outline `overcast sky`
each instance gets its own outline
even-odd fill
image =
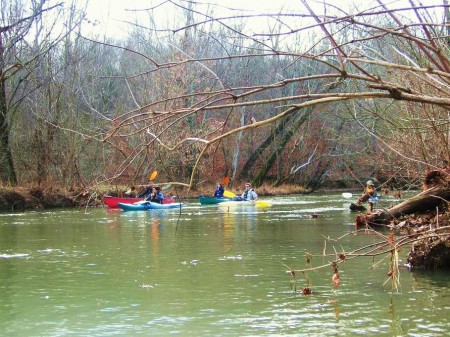
[[[88,18],[90,22],[87,23],[86,28],[101,36],[106,35],[113,37],[125,37],[130,27],[122,21],[129,21],[134,22],[137,16],[147,17],[146,13],[134,10],[147,9],[162,4],[155,12],[159,16],[155,19],[162,23],[175,21],[174,12],[169,10],[175,7],[171,4],[164,4],[166,0],[89,0],[88,13]],[[278,12],[283,8],[283,12],[293,11],[298,12],[305,12],[300,0],[194,0],[198,3],[211,4],[215,4],[220,7],[215,7],[216,14],[220,10],[222,15],[227,16],[238,13],[235,11],[230,11],[230,9],[239,9],[251,11],[257,13]],[[348,6],[352,3],[356,3],[358,7],[375,5],[373,0],[324,0],[327,2],[339,7],[344,6]],[[400,8],[408,5],[408,0],[390,0],[385,2],[392,8]],[[323,11],[323,0],[309,0],[308,4],[319,12]],[[444,0],[426,0],[421,2],[427,5],[441,3],[442,4]],[[93,25],[94,21],[98,24]],[[327,10],[331,10],[330,6]]]
[[[122,21],[133,21],[137,16],[145,14],[133,10],[146,9],[164,2],[164,0],[90,0],[88,8],[88,18],[92,23],[97,21],[94,31],[102,36],[105,32],[110,36],[125,35],[128,28]],[[236,11],[229,11],[227,8],[240,9],[257,12],[271,12],[278,11],[284,6],[296,6],[294,8],[299,8],[299,0],[207,0],[203,1],[197,1],[207,4],[215,4],[221,6],[216,8],[217,12],[220,7],[223,13],[236,13]],[[158,18],[161,20],[168,20],[173,19],[173,14],[162,9],[164,8],[169,9],[175,6],[166,4],[155,11],[161,16],[166,15],[166,18]]]

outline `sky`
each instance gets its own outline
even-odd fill
[[[167,9],[174,9],[173,5],[164,4],[167,0],[84,0],[89,2],[87,12],[89,21],[86,22],[86,29],[100,36],[106,35],[112,37],[125,37],[131,26],[123,21],[129,21],[134,22],[136,17],[141,17],[142,22],[146,22],[147,14],[141,11],[135,11],[161,5],[155,12],[158,14],[155,18],[163,25],[164,22],[174,22],[174,12]],[[255,12],[253,13],[270,12],[275,13],[281,10],[285,11],[305,12],[300,0],[192,0],[198,3],[211,4],[217,4],[216,11],[220,11],[222,15],[226,16],[237,13],[235,9],[240,9]],[[349,5],[355,2],[358,6],[373,5],[374,0],[324,0],[327,2],[337,6]],[[389,6],[402,7],[408,4],[408,0],[386,0]],[[322,0],[308,0],[308,4],[313,8],[321,12],[323,8]],[[442,4],[442,0],[422,0],[422,2],[428,5],[437,3]],[[181,0],[173,0],[178,3]]]
[[[140,13],[134,10],[145,9],[165,2],[163,0],[89,0],[87,11],[90,27],[87,28],[98,34],[102,35],[106,34],[110,36],[125,36],[130,26],[122,22],[124,21],[132,21]],[[207,0],[195,0],[199,3],[212,4],[219,5],[215,9],[223,11],[223,15],[232,13],[236,15],[236,10],[228,10],[231,9],[241,9],[253,12],[277,12],[283,7],[299,8],[299,4],[300,0]],[[173,13],[161,10],[161,6],[157,11],[160,20],[164,20],[173,21]],[[173,8],[173,5],[166,5],[163,8]],[[333,0],[336,1],[349,1],[347,0]],[[165,14],[164,18],[160,17]]]

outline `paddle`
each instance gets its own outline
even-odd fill
[[[225,185],[229,182],[229,178],[227,175],[222,181],[222,185],[226,186]]]
[[[156,170],[154,171],[153,171],[149,177],[150,182],[151,182],[157,177],[158,173]],[[141,201],[136,202],[133,204],[140,204],[149,203],[149,201],[143,200]]]
[[[229,191],[226,191],[225,189],[223,196],[228,198],[232,198],[236,196],[235,194]],[[221,183],[223,186],[227,186],[226,185],[229,181],[229,177],[227,176],[225,177],[224,177]]]
[[[236,194],[233,193],[229,191],[225,190],[224,192],[224,196],[230,198],[232,198],[236,197]]]
[[[150,176],[149,175],[149,180],[152,181],[157,177],[158,172],[155,170],[155,172],[154,170]]]

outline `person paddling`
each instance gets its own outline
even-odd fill
[[[161,204],[163,203],[164,196],[159,186],[154,186],[152,189],[152,193],[146,197],[145,201],[149,201]]]
[[[152,191],[152,187],[148,186],[144,186],[144,188],[142,189],[138,195],[139,198],[143,198],[145,199],[151,195]]]
[[[131,186],[128,190],[123,193],[126,197],[135,198],[136,196],[136,190],[135,186]]]
[[[219,198],[223,198],[225,189],[223,184],[222,183],[218,183],[214,193],[214,197]]]
[[[359,206],[361,206],[363,202],[368,201],[369,207],[370,205],[370,211],[372,212],[373,211],[374,203],[378,202],[377,190],[376,189],[372,180],[368,180],[365,188],[362,195],[359,197],[356,204]]]
[[[246,201],[254,201],[258,200],[258,196],[256,192],[252,188],[250,183],[246,183],[245,186],[245,191],[242,193],[241,198]]]

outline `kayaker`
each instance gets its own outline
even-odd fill
[[[131,198],[135,198],[136,196],[136,190],[135,186],[131,186],[128,190],[124,192],[124,195]]]
[[[143,190],[139,193],[138,197],[141,198],[145,198],[145,199],[151,195],[152,191],[152,187],[148,186],[145,186]]]
[[[164,197],[164,196],[159,186],[154,186],[153,185],[152,192],[149,196],[147,196],[145,200],[148,201],[149,201],[162,204]]]
[[[218,183],[214,193],[214,197],[219,198],[223,198],[225,189],[222,183]]]
[[[256,192],[252,188],[250,183],[245,183],[245,190],[241,196],[242,199],[248,201],[256,201],[258,198],[258,196]]]
[[[377,195],[377,191],[372,180],[368,180],[366,183],[366,186],[362,195],[358,198],[357,205],[360,206],[362,205],[362,202],[368,201],[369,207],[370,205],[370,211],[372,212],[373,211],[374,203],[375,203],[379,200]]]

